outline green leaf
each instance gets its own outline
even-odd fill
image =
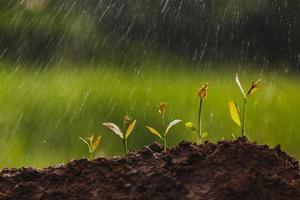
[[[170,129],[170,128],[177,124],[181,122],[183,120],[175,119],[177,120],[172,120],[174,121],[170,122],[165,132],[166,135],[169,131]]]
[[[81,137],[78,138],[83,141],[88,147],[89,149],[89,153],[93,152],[92,151],[90,144],[84,139]]]
[[[131,133],[135,126],[136,122],[136,120],[134,120],[128,127],[127,131],[126,132],[125,139],[127,139]]]
[[[240,82],[238,75],[238,73],[236,73],[236,82],[244,97],[246,97],[246,94]]]
[[[89,143],[91,147],[94,139],[94,135],[93,133],[90,137],[86,138],[89,142]]]
[[[153,134],[158,137],[162,140],[163,140],[163,139],[159,132],[153,128],[148,126],[145,127]]]
[[[196,125],[195,127],[194,123],[190,122],[186,122],[188,123],[185,123],[185,127],[190,130],[194,132],[198,131],[197,130]]]
[[[201,136],[202,138],[206,138],[208,135],[207,131],[206,133],[205,131]]]
[[[229,104],[230,114],[233,121],[239,126],[241,126],[241,123],[239,111],[237,106],[235,102],[234,101],[230,101]]]
[[[123,139],[124,138],[123,134],[119,128],[118,126],[113,123],[103,123],[101,124],[112,130],[115,134],[119,135],[119,137]]]

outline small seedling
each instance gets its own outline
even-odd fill
[[[242,115],[236,102],[232,101],[229,102],[229,106],[230,114],[232,119],[237,125],[241,127],[241,133],[242,137],[245,135],[246,131],[246,118],[247,104],[248,98],[252,95],[259,89],[261,80],[259,79],[256,81],[254,82],[253,80],[251,87],[248,89],[247,94],[244,90],[239,80],[238,74],[236,74],[236,82],[243,96],[243,106]]]
[[[131,121],[133,120],[127,115],[126,114],[123,118],[123,127],[122,132],[120,129],[116,124],[108,122],[109,123],[101,123],[105,126],[110,129],[122,139],[124,150],[125,155],[129,154],[128,153],[127,140],[130,135],[135,127],[136,121],[136,120]]]
[[[202,85],[199,90],[197,94],[199,98],[199,102],[198,117],[198,121],[197,128],[194,123],[190,122],[187,122],[185,125],[185,127],[198,135],[197,143],[198,145],[202,143],[203,139],[208,136],[208,133],[206,132],[202,133],[202,111],[204,99],[205,99],[207,95],[208,85],[209,84],[202,84]]]
[[[161,116],[163,131],[164,132],[163,135],[158,131],[155,129],[149,126],[146,126],[147,129],[153,134],[163,141],[164,149],[165,153],[167,149],[167,135],[172,127],[181,122],[182,120],[177,119],[170,122],[166,129],[165,128],[165,114],[167,106],[168,105],[164,102],[161,102],[159,106],[159,113]]]
[[[89,151],[89,159],[93,159],[94,153],[99,146],[101,142],[101,136],[96,137],[95,138],[93,134],[91,136],[85,139],[81,137],[78,138],[83,141],[88,147]]]

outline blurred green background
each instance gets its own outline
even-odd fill
[[[197,120],[198,100],[196,94],[201,83],[209,82],[209,93],[204,106],[203,127],[209,134],[208,139],[215,142],[223,138],[229,139],[232,133],[239,135],[239,128],[231,121],[228,108],[228,101],[233,99],[241,103],[242,97],[234,79],[237,71],[245,88],[250,86],[252,80],[259,78],[263,80],[262,88],[249,100],[247,135],[251,140],[274,146],[281,143],[283,150],[300,159],[300,126],[299,121],[300,109],[299,50],[300,46],[299,3],[295,0],[282,1],[268,0],[246,1],[230,0],[222,2],[203,0],[190,0],[142,1],[124,0],[120,1],[100,0],[81,1],[77,0],[1,0],[0,5],[0,141],[2,148],[0,155],[0,167],[18,167],[32,165],[38,167],[43,167],[87,156],[87,148],[77,137],[87,137],[92,133],[102,136],[103,140],[97,155],[109,157],[123,154],[122,144],[119,138],[100,124],[104,122],[122,123],[122,116],[127,113],[137,119],[137,126],[129,140],[129,149],[138,149],[153,142],[156,138],[146,131],[145,124],[160,129],[160,119],[157,106],[162,100],[168,102],[167,121],[179,118],[185,122]],[[195,141],[196,136],[185,130],[184,122],[170,131],[169,142],[170,147],[182,140]]]

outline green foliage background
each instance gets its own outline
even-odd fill
[[[91,66],[84,68],[75,65],[58,65],[47,70],[25,70],[21,67],[15,70],[11,70],[2,64],[2,69],[0,73],[0,126],[2,150],[0,154],[1,167],[31,165],[40,167],[82,157],[87,155],[87,147],[79,140],[77,136],[87,136],[92,133],[102,136],[103,142],[96,156],[109,156],[122,155],[123,151],[120,139],[100,124],[109,121],[120,124],[122,120],[122,115],[128,113],[137,119],[137,128],[130,137],[128,145],[130,149],[138,149],[153,142],[157,139],[146,131],[144,125],[150,125],[159,129],[160,125],[160,119],[157,106],[161,100],[168,102],[167,121],[180,117],[184,122],[191,121],[196,122],[198,101],[196,94],[201,82],[209,82],[209,93],[204,105],[203,129],[209,132],[208,139],[215,142],[224,137],[229,139],[233,132],[237,137],[240,132],[239,128],[231,121],[228,108],[228,101],[232,99],[241,101],[242,97],[234,81],[235,73],[238,69],[231,66],[222,64],[222,69],[211,71],[204,71],[205,65],[198,69],[186,69],[180,64],[169,66],[151,62],[145,64],[138,70],[116,70],[111,66],[106,65],[98,66]],[[263,80],[263,87],[253,98],[249,99],[248,120],[248,136],[251,140],[272,145],[281,144],[284,150],[299,158],[299,126],[297,119],[300,109],[298,102],[299,98],[299,80],[295,77],[271,72],[247,71],[241,71],[240,77],[244,85],[250,85],[251,80],[261,76]],[[170,131],[168,144],[172,146],[182,140],[195,141],[196,136],[187,131],[183,123]],[[229,68],[225,73],[224,68]]]

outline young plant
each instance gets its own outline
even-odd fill
[[[147,129],[153,134],[163,141],[164,149],[165,153],[167,149],[167,135],[172,127],[181,122],[182,120],[177,119],[170,122],[166,129],[165,128],[165,114],[167,106],[168,105],[164,102],[161,102],[159,106],[159,113],[161,116],[162,126],[163,134],[160,133],[160,132],[153,128],[149,126],[146,126]]]
[[[246,131],[246,115],[248,98],[251,96],[259,89],[261,80],[259,79],[256,81],[254,82],[253,80],[252,84],[248,90],[247,93],[244,90],[239,80],[238,74],[236,74],[236,82],[243,96],[243,109],[241,114],[238,106],[236,102],[232,101],[229,102],[229,106],[230,114],[232,119],[237,125],[241,127],[241,133],[242,137],[245,135]]]
[[[84,139],[85,138],[79,137],[80,141],[81,140],[88,146],[89,154],[89,159],[93,159],[94,153],[99,146],[101,142],[101,136],[96,137],[95,138],[93,134],[89,137]]]
[[[190,122],[187,122],[185,125],[185,127],[198,135],[197,144],[201,144],[204,138],[208,136],[208,133],[206,132],[202,133],[202,111],[204,99],[205,99],[207,95],[208,85],[209,84],[202,84],[197,94],[199,98],[199,104],[198,115],[198,119],[197,128],[194,123]]]
[[[124,150],[125,155],[129,154],[128,153],[127,140],[130,135],[135,127],[136,121],[137,120],[133,120],[132,122],[132,118],[127,115],[126,114],[123,118],[123,127],[122,132],[120,129],[116,124],[108,122],[109,123],[101,123],[105,126],[110,129],[122,139]]]

